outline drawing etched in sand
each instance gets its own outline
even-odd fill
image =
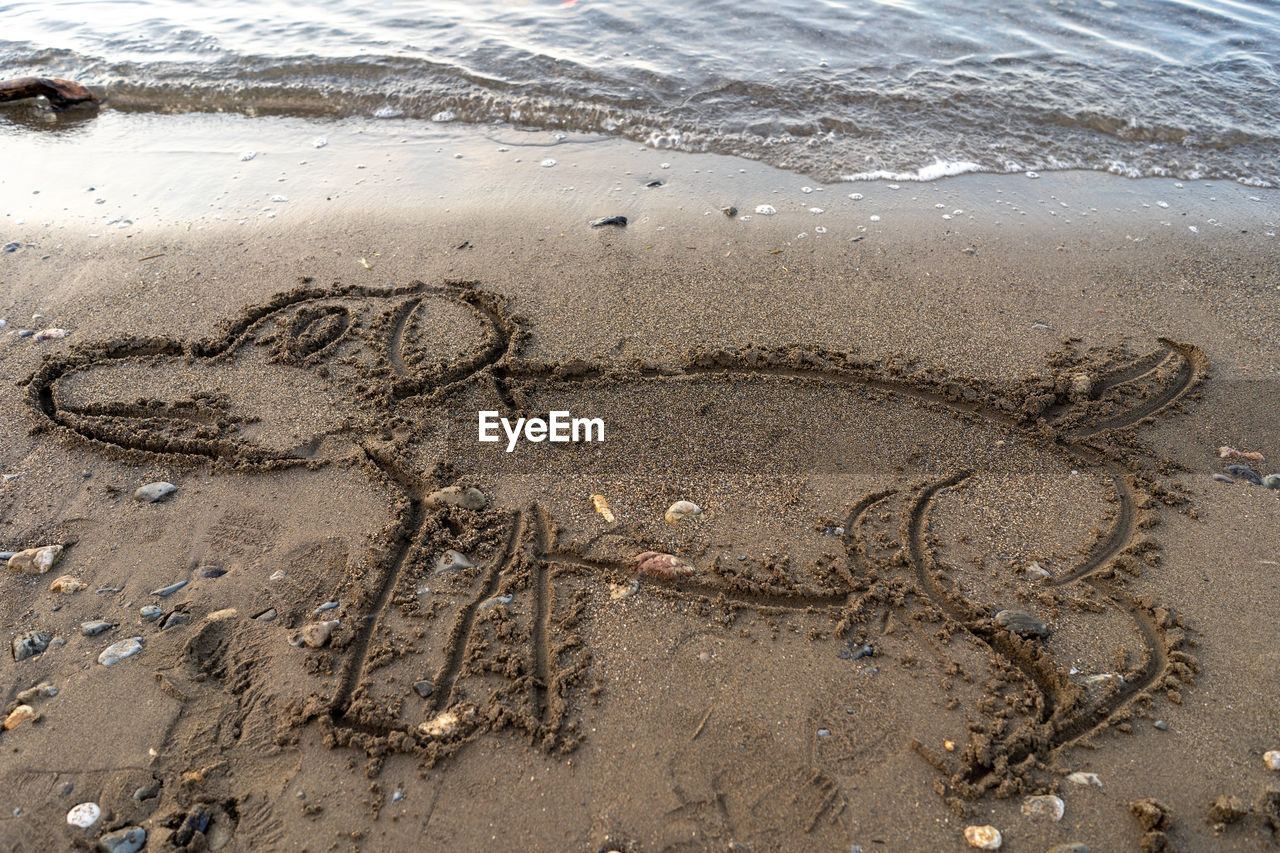
[[[1127,591],[1126,577],[1159,567],[1159,547],[1146,529],[1157,522],[1158,480],[1124,436],[1184,398],[1208,370],[1198,348],[1165,339],[1139,359],[1090,360],[1066,351],[1042,373],[997,387],[813,348],[689,350],[670,364],[541,361],[533,354],[537,333],[504,299],[468,281],[383,289],[305,286],[246,310],[211,340],[124,339],[83,346],[47,360],[28,384],[29,401],[48,427],[110,455],[185,462],[239,475],[341,466],[391,495],[388,528],[364,553],[299,555],[320,571],[318,593],[341,606],[330,612],[281,614],[284,624],[209,625],[202,631],[296,630],[309,621],[338,621],[325,647],[292,652],[310,657],[319,688],[293,697],[290,725],[319,724],[333,745],[443,759],[477,738],[518,734],[547,753],[569,752],[587,735],[594,685],[592,638],[629,597],[664,600],[720,626],[748,615],[810,633],[812,654],[870,659],[882,635],[896,629],[925,656],[947,659],[957,681],[976,655],[998,676],[951,702],[982,723],[952,749],[916,741],[915,750],[941,773],[943,793],[971,797],[999,788],[1037,789],[1042,768],[1161,689],[1176,693],[1196,665],[1181,649],[1185,634],[1163,606]],[[608,442],[588,445],[522,445],[515,454],[475,440],[476,412],[544,413],[566,408],[608,423]],[[673,554],[693,572],[664,578],[636,574],[636,556],[649,551]],[[1015,529],[1023,551],[1009,556],[983,546],[983,531]],[[685,497],[707,512],[672,525],[662,520],[662,507]],[[485,501],[445,501],[439,489],[479,488]],[[1068,506],[1095,517],[1083,527],[1063,521]],[[596,491],[608,498],[614,522],[595,512]],[[913,731],[886,734],[909,744]]]

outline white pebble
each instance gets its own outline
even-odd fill
[[[87,828],[96,823],[101,814],[101,808],[95,802],[83,802],[71,808],[66,816],[66,821],[69,825],[81,828]]]
[[[824,213],[824,209],[816,207],[811,207],[808,211],[812,214],[820,214]]]
[[[1269,769],[1275,771],[1280,771],[1280,750],[1271,750],[1264,753],[1263,758],[1264,762]]]
[[[540,165],[545,168],[549,168],[553,167],[557,165],[557,161],[549,158],[542,161]]]
[[[1098,787],[1103,787],[1102,782],[1096,773],[1078,771],[1070,774],[1066,777],[1067,781],[1079,785],[1090,785]]]
[[[1021,810],[1024,815],[1034,818],[1048,818],[1055,822],[1060,821],[1065,813],[1065,805],[1062,799],[1054,795],[1039,795],[1026,798],[1022,804]]]
[[[869,221],[876,222],[880,221],[881,217],[878,215],[872,215],[869,217]]]
[[[246,151],[241,154],[239,159],[242,161],[248,161],[252,160],[257,156],[258,152],[254,151]]]
[[[313,147],[318,149],[327,146],[328,142],[326,138],[322,137],[317,137],[319,138],[314,139],[312,143]]]
[[[776,210],[772,205],[762,204],[755,208],[755,213],[762,215],[771,215],[776,214]]]
[[[969,844],[973,847],[985,850],[998,850],[1002,844],[1001,833],[995,827],[988,825],[981,826],[971,825],[964,830],[964,835]]]
[[[854,192],[848,195],[848,198],[855,200],[861,200],[865,197],[863,194]]]
[[[808,194],[813,192],[813,188],[806,186],[801,188],[802,193]]]
[[[134,637],[118,641],[105,648],[98,657],[98,662],[105,666],[111,666],[141,651],[142,647],[142,637]]]

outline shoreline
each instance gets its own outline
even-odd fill
[[[1271,840],[1263,792],[1276,786],[1260,755],[1279,744],[1270,614],[1280,603],[1267,533],[1280,519],[1280,491],[1214,482],[1219,444],[1280,458],[1273,399],[1280,260],[1275,190],[1074,172],[823,185],[757,163],[568,137],[398,122],[317,123],[277,119],[103,116],[105,128],[21,143],[24,172],[0,177],[4,241],[23,245],[0,256],[0,362],[4,483],[0,550],[64,541],[69,552],[49,577],[6,576],[10,635],[38,627],[68,641],[30,660],[4,662],[14,694],[48,678],[62,691],[39,707],[44,719],[2,735],[15,779],[0,834],[31,847],[75,840],[62,815],[86,799],[163,840],[198,803],[212,812],[209,848],[297,848],[322,839],[370,850],[415,839],[470,849],[501,839],[535,848],[782,847],[800,837],[823,849],[963,848],[966,824],[996,824],[1014,853],[1077,840],[1099,850],[1143,843],[1128,803],[1154,797],[1169,809],[1176,846],[1250,850]],[[978,762],[1028,719],[1042,690],[995,641],[945,609],[954,594],[977,606],[1034,609],[1053,625],[1045,646],[1058,669],[1111,675],[1182,663],[1132,697],[1083,745],[1054,750],[975,798],[920,756]],[[282,467],[197,463],[152,452],[109,453],[30,411],[26,383],[48,356],[85,359],[52,394],[70,411],[123,419],[116,433],[200,443],[213,434],[315,461]],[[605,418],[603,444],[481,453],[446,428],[515,405]],[[1138,412],[1126,430],[1102,436],[990,417],[993,399],[1017,402],[1082,372],[1100,382],[1149,381],[1079,414],[1082,423]],[[832,596],[850,505],[866,513],[872,573],[857,608]],[[643,549],[680,554],[698,569],[687,588],[644,578],[628,593],[626,563]],[[1204,353],[1209,367],[1149,420],[1139,416],[1178,377],[1160,359],[1162,337]],[[1024,585],[1028,562],[1068,573],[1097,552],[1118,561],[1102,587]],[[104,668],[76,625],[94,617],[120,623],[104,640],[144,634],[136,660]],[[466,733],[416,754],[369,734],[433,723],[453,709]],[[265,315],[229,338],[225,322],[296,288],[317,290],[315,315]],[[453,482],[482,489],[494,506],[436,516],[422,509],[431,487]],[[331,599],[341,626],[314,651],[290,647],[286,637]],[[191,620],[163,632],[138,620],[138,607],[180,576],[192,585],[160,605]],[[88,347],[133,336],[177,342],[171,356],[103,356]],[[1022,814],[1023,796],[1053,791],[1068,803],[1060,824]],[[1119,605],[1136,601],[1170,646],[1152,653]],[[1237,796],[1253,813],[1220,829],[1205,817],[1218,795]],[[146,401],[184,401],[191,423],[148,425]],[[484,365],[446,396],[431,396],[461,354]],[[710,509],[700,523],[665,524],[662,508],[684,498]],[[179,485],[171,500],[142,506],[132,490],[155,479]],[[755,354],[771,369],[726,378],[712,367]],[[438,573],[434,560],[449,546],[476,562],[456,576]],[[971,394],[982,418],[949,407],[948,382]],[[63,571],[91,586],[71,597],[47,591]],[[410,282],[464,296],[422,307]],[[888,375],[911,392],[828,379]],[[13,330],[68,328],[66,339],[36,343]],[[446,685],[455,705],[414,692],[422,679]],[[591,494],[603,494],[621,522],[605,528]],[[1134,528],[1113,555],[1100,545],[1125,522]],[[220,339],[227,354],[205,359],[193,342]],[[1098,773],[1103,788],[1067,783],[1074,770]],[[902,570],[936,564],[955,585]],[[496,339],[514,359],[495,374]],[[840,656],[850,642],[876,649],[865,657]],[[728,587],[739,557],[750,585]],[[473,646],[443,640],[455,623]],[[588,222],[627,215],[624,229]],[[379,361],[383,336],[401,353]],[[155,780],[156,799],[132,797]]]

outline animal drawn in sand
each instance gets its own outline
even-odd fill
[[[802,620],[822,627],[837,646],[871,638],[890,612],[910,611],[981,648],[1007,671],[1010,718],[951,754],[916,745],[958,793],[974,795],[1002,784],[1094,733],[1150,691],[1188,679],[1195,662],[1177,649],[1183,638],[1168,611],[1127,590],[1125,576],[1158,564],[1158,549],[1144,532],[1156,513],[1140,472],[1105,440],[1176,404],[1207,372],[1197,348],[1165,339],[1147,356],[1090,370],[1068,360],[1039,376],[1003,384],[983,383],[807,347],[692,349],[679,364],[541,361],[528,355],[533,331],[504,298],[468,282],[416,283],[392,289],[302,286],[244,311],[209,339],[129,338],[82,346],[46,359],[27,387],[33,409],[50,427],[106,453],[190,461],[248,474],[341,464],[385,488],[393,517],[381,544],[335,581],[340,610],[311,617],[339,623],[324,649],[338,672],[317,713],[337,743],[442,757],[495,729],[517,730],[547,751],[571,749],[580,737],[577,716],[592,657],[580,628],[611,596],[639,595]],[[1028,579],[1016,609],[949,556],[953,542],[930,519],[943,501],[952,515],[972,507],[985,482],[1016,489],[1034,467],[1078,475],[1085,506],[1100,508],[1093,533]],[[829,524],[805,525],[776,508],[776,481],[710,507],[705,519],[666,526],[655,502],[652,525],[625,512],[612,524],[595,512],[586,489],[570,509],[528,497],[542,484],[588,480],[599,453],[632,485],[660,480],[679,491],[717,471],[818,472],[839,505]],[[1084,681],[1058,656],[1046,625],[1017,610],[1084,600],[1095,619],[1118,625],[1142,650],[1111,677]],[[603,446],[528,445],[514,453],[474,440],[477,408],[527,414],[569,405],[605,420],[611,433]],[[733,540],[745,516],[775,540],[772,558],[746,558]],[[674,550],[666,572],[636,571]]]

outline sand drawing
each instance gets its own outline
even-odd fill
[[[612,593],[695,603],[716,612],[745,612],[815,624],[836,649],[872,641],[889,619],[913,619],[981,649],[1001,672],[1009,698],[991,726],[951,752],[917,742],[916,752],[938,769],[944,794],[973,797],[1030,774],[1125,715],[1135,701],[1188,682],[1196,664],[1182,649],[1186,632],[1165,607],[1129,590],[1129,577],[1159,566],[1158,545],[1145,531],[1157,522],[1158,480],[1131,440],[1149,418],[1180,404],[1208,372],[1196,347],[1164,339],[1145,357],[1097,361],[1065,354],[1041,375],[996,386],[808,347],[693,349],[670,365],[544,362],[527,355],[536,330],[502,298],[472,282],[416,283],[393,289],[304,285],[243,312],[211,339],[129,338],[89,345],[47,359],[28,384],[29,402],[48,428],[109,455],[181,461],[244,474],[341,465],[393,495],[390,524],[365,556],[353,555],[333,578],[334,614],[295,613],[290,629],[324,618],[340,622],[327,646],[300,650],[331,676],[328,694],[297,702],[294,719],[324,726],[332,745],[415,753],[436,761],[489,732],[515,731],[551,754],[578,744],[593,659],[584,625]],[[654,414],[608,420],[622,447],[645,440],[646,419],[664,436],[688,434],[690,465],[717,451],[715,431],[695,422],[721,404],[750,414],[757,399],[805,413],[823,459],[848,444],[849,483],[864,483],[816,540],[832,543],[838,557],[768,563],[736,557],[730,533],[718,533],[685,558],[694,573],[669,579],[636,576],[635,555],[670,548],[635,526],[605,524],[581,493],[583,521],[571,523],[546,501],[490,499],[475,508],[438,490],[475,485],[490,465],[518,466],[501,448],[475,442],[476,406],[529,413],[565,397],[615,416],[625,396]],[[1017,608],[965,574],[964,537],[952,538],[935,516],[981,498],[981,483],[1019,476],[1020,459],[1079,475],[1103,511],[1094,534],[1031,578]],[[1055,655],[1056,636],[1024,613],[1046,600],[1116,624],[1137,642],[1108,676],[1083,680]],[[920,419],[954,437],[955,449],[926,453],[887,483],[870,447],[912,458],[910,422]],[[511,477],[535,482],[590,463],[582,451],[545,446]],[[253,385],[236,381],[249,364],[268,380]],[[670,404],[681,425],[662,422],[664,400]]]

